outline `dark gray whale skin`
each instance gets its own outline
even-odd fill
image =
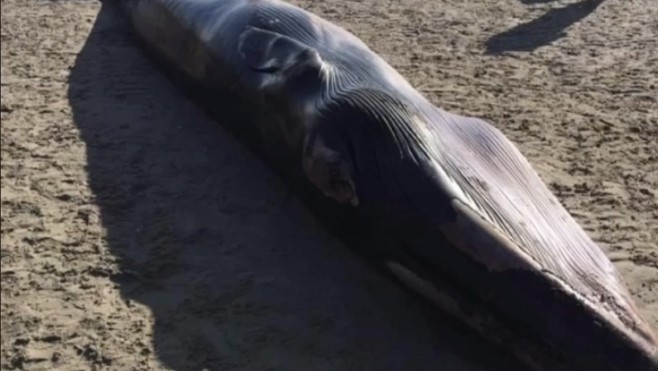
[[[433,105],[365,44],[344,29],[289,4],[273,0],[118,0],[144,48],[165,69],[178,75],[195,100],[220,121],[230,105],[240,105],[244,118],[229,128],[294,186],[331,223],[342,226],[347,235],[360,235],[350,245],[361,250],[377,264],[419,294],[500,345],[504,346],[535,370],[658,370],[656,335],[640,315],[614,266],[545,186],[520,151],[495,128],[480,119],[453,115]]]

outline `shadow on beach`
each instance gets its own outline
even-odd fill
[[[486,54],[497,54],[505,52],[514,51],[531,52],[543,46],[549,45],[559,39],[565,37],[567,28],[586,17],[599,7],[604,0],[585,0],[563,7],[550,10],[542,16],[529,22],[518,25],[511,29],[491,37],[486,44]],[[533,4],[549,1],[533,0],[521,1],[526,4]]]

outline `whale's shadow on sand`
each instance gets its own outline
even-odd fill
[[[121,270],[111,277],[119,285],[123,298],[148,306],[155,319],[153,342],[158,360],[168,368],[179,370],[412,370],[511,370],[520,368],[449,317],[430,315],[430,310],[390,280],[376,272],[328,234],[290,194],[261,162],[187,101],[138,49],[119,12],[112,4],[104,4],[71,73],[68,93],[75,120],[86,146],[90,186],[100,208],[102,223],[107,232],[107,243]],[[241,120],[229,113],[225,120]]]
[[[486,54],[496,54],[513,51],[531,52],[543,46],[549,45],[557,40],[566,36],[566,30],[572,25],[588,16],[602,4],[604,0],[583,0],[563,7],[550,10],[540,17],[529,22],[520,24],[508,30],[493,36],[486,41]],[[521,0],[525,4],[532,4],[548,2],[544,0]]]

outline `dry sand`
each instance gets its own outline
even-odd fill
[[[203,116],[142,56],[114,10],[97,2],[2,0],[2,369],[80,370],[97,369],[133,370],[477,370],[516,369],[449,318],[435,318],[407,292],[372,270],[326,232],[309,215],[269,171],[216,124]],[[455,111],[488,118],[515,141],[568,208],[617,264],[644,315],[658,329],[658,3],[654,0],[610,0],[603,2],[508,0],[301,1],[297,3],[353,31],[438,104]]]

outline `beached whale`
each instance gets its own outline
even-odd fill
[[[352,217],[357,228],[372,236],[369,251],[380,255],[375,260],[402,282],[492,340],[507,347],[534,370],[658,370],[658,340],[647,323],[640,316],[614,265],[554,197],[521,153],[502,133],[483,120],[453,114],[436,107],[358,38],[338,26],[294,6],[275,0],[118,0],[143,45],[160,64],[183,75],[217,116],[228,107],[223,97],[229,96],[244,104],[257,118],[241,121],[235,128],[264,159],[298,177],[344,215]]]

